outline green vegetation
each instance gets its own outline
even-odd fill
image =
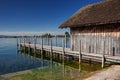
[[[49,33],[44,33],[46,34],[41,35],[41,37],[50,37],[48,38],[55,37],[53,35]]]
[[[65,32],[66,37],[70,37],[70,36],[69,32]]]
[[[99,70],[101,70],[100,64],[97,64],[99,63],[92,65],[91,63],[91,65],[87,63],[82,63],[81,66],[81,72],[79,72],[79,66],[78,62],[74,61],[65,61],[65,65],[62,65],[58,63],[50,64],[49,66],[45,66],[40,68],[36,68],[31,70],[27,70],[27,71],[22,73],[20,72],[21,73],[18,72],[17,74],[13,73],[15,75],[10,75],[8,76],[4,75],[2,76],[11,80],[51,80],[49,79],[56,80],[81,80],[94,74],[93,73],[93,72]]]
[[[63,70],[63,66],[61,65],[57,65],[59,66],[54,67],[56,66],[52,66],[53,69],[50,68],[52,67],[45,67],[33,69],[29,71],[26,73],[18,74],[20,73],[10,76],[3,76],[11,80],[52,80],[50,79],[55,80],[69,80],[73,77],[74,78],[79,75],[78,71],[75,72],[78,74],[74,75],[71,71],[76,71],[73,69],[67,68],[65,69],[65,73],[63,73],[64,71]],[[71,77],[68,75],[72,74]]]

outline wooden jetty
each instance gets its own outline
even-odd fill
[[[80,50],[78,51],[73,51],[69,48],[66,48],[64,43],[65,43],[63,39],[63,47],[52,46],[52,41],[51,39],[51,44],[49,45],[43,45],[43,39],[41,40],[42,44],[36,44],[36,42],[32,43],[23,41],[23,44],[20,40],[20,43],[17,44],[20,46],[25,47],[29,49],[31,48],[31,49],[43,51],[44,50],[45,51],[52,52],[49,54],[52,54],[53,53],[62,55],[62,59],[64,60],[64,56],[70,56],[77,57],[79,59],[79,63],[81,63],[81,60],[84,59],[94,61],[101,62],[102,64],[101,66],[103,69],[105,62],[117,63],[120,63],[120,57],[118,56],[106,55],[103,53],[104,54],[99,54],[91,53],[81,52],[81,45],[82,47],[81,42],[80,40],[80,47],[79,45]]]

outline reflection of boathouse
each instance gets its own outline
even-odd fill
[[[84,7],[76,12],[76,13],[60,26],[60,28],[64,28],[68,27],[70,28],[71,40],[71,49],[74,51],[78,51],[79,49],[79,43],[81,39],[82,51],[83,52],[94,53],[98,54],[102,54],[104,52],[105,54],[112,55],[119,55],[120,57],[120,0],[104,0],[104,1]]]

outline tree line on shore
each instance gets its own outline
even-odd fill
[[[16,38],[29,37],[44,37],[42,38],[46,37],[50,37],[48,38],[55,37],[66,37],[64,36],[69,37],[70,37],[70,36],[69,32],[65,32],[65,34],[58,35],[54,35],[49,33],[47,33],[40,35],[28,36],[27,35],[23,36],[12,36],[0,35],[0,38]]]

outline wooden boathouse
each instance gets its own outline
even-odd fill
[[[71,43],[70,47],[72,51],[79,51],[79,44],[81,41],[81,48],[82,52],[98,54],[102,54],[114,56],[120,56],[120,0],[103,0],[103,1],[84,7],[79,10],[69,18],[69,19],[59,26],[59,28],[65,28],[69,27],[70,29],[70,33]]]

